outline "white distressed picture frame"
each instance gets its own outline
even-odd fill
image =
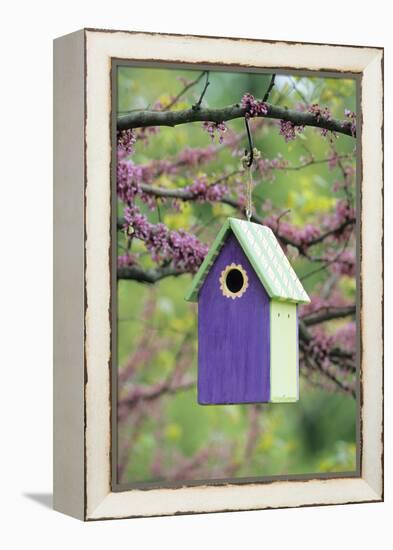
[[[269,41],[109,31],[85,29],[55,40],[54,51],[54,178],[55,194],[54,273],[55,277],[54,382],[54,506],[56,510],[84,520],[149,516],[379,501],[383,499],[383,213],[383,50],[379,48],[276,42]],[[361,132],[360,225],[360,261],[359,326],[361,335],[360,366],[360,477],[257,482],[216,486],[205,484],[173,488],[135,489],[114,492],[111,487],[111,422],[114,404],[111,393],[111,63],[118,59],[139,62],[204,63],[277,70],[284,69],[359,73],[360,78]]]

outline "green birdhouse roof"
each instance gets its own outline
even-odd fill
[[[309,303],[310,299],[285,255],[273,232],[269,227],[233,218],[228,218],[211,246],[209,251],[194,278],[190,289],[186,297],[188,301],[198,301],[198,294],[208,273],[225,242],[228,234],[232,231],[262,284],[271,299],[300,303]]]

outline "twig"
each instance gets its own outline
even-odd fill
[[[206,79],[205,84],[199,99],[196,104],[195,103],[192,107],[192,110],[196,111],[199,110],[203,99],[209,85],[210,85],[209,76],[209,71],[205,71]]]
[[[315,359],[310,356],[302,343],[301,342],[300,346],[302,353],[302,359],[309,365],[311,369],[322,374],[327,378],[333,382],[334,382],[337,387],[345,393],[350,394],[354,398],[356,398],[356,392],[355,388],[350,386],[335,376],[333,372],[329,369],[315,362]],[[301,370],[301,374],[303,374]]]
[[[205,75],[206,71],[203,71],[195,80],[191,82],[184,86],[184,87],[172,100],[163,110],[163,111],[167,111],[171,109],[178,101],[187,91],[198,83],[202,78]]]
[[[165,382],[158,384],[153,385],[155,386],[134,385],[129,395],[121,401],[121,406],[129,408],[134,406],[136,402],[154,400],[160,397],[164,394],[171,394],[176,393],[179,391],[185,391],[194,387],[195,387],[196,381],[190,378],[186,378],[175,385],[172,385]]]
[[[277,227],[277,234],[279,234],[279,229],[280,223],[282,218],[289,213],[290,213],[291,210],[289,209],[287,209],[280,213],[281,214],[277,217],[276,221]]]
[[[284,171],[287,170],[299,171],[300,170],[311,166],[319,164],[327,163],[332,159],[329,157],[321,159],[312,159],[304,162],[298,165],[287,166],[278,168],[273,167],[273,169],[280,169]],[[339,159],[343,159],[350,158],[354,155],[352,154],[347,154],[336,157]]]
[[[272,74],[271,80],[267,90],[264,96],[263,97],[263,102],[267,102],[271,91],[274,86],[275,82],[276,74]]]
[[[331,265],[339,260],[339,259],[346,249],[348,245],[349,241],[351,237],[351,232],[350,232],[341,250],[331,259],[318,258],[314,258],[313,261],[318,262],[324,262],[323,265],[307,273],[301,278],[301,282],[308,278],[326,269]]]
[[[290,77],[290,82],[294,91],[295,91],[306,105],[309,103],[309,102],[304,95],[298,88],[296,84],[296,83],[292,77]]]

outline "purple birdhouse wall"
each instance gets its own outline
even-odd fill
[[[234,235],[230,235],[207,276],[199,294],[198,323],[198,400],[199,404],[223,404],[246,403],[269,401],[270,332],[269,325],[269,298]],[[248,286],[244,295],[233,299],[224,295],[220,290],[217,283],[220,279],[221,273],[232,264],[241,266],[246,274]]]

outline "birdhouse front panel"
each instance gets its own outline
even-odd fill
[[[270,336],[271,354],[270,377],[270,402],[292,402],[297,401],[299,397],[298,378],[298,328],[297,305],[289,302],[284,302],[276,300],[272,300],[270,304]]]
[[[199,404],[219,404],[263,402],[293,402],[299,398],[298,370],[298,324],[297,303],[309,303],[309,298],[270,228],[246,221],[229,218],[220,231],[195,277],[186,299],[199,302],[198,317],[198,398]]]
[[[198,319],[198,400],[200,404],[222,404],[247,403],[269,401],[270,331],[269,316],[269,298],[233,233],[227,239],[205,280],[199,294]]]

